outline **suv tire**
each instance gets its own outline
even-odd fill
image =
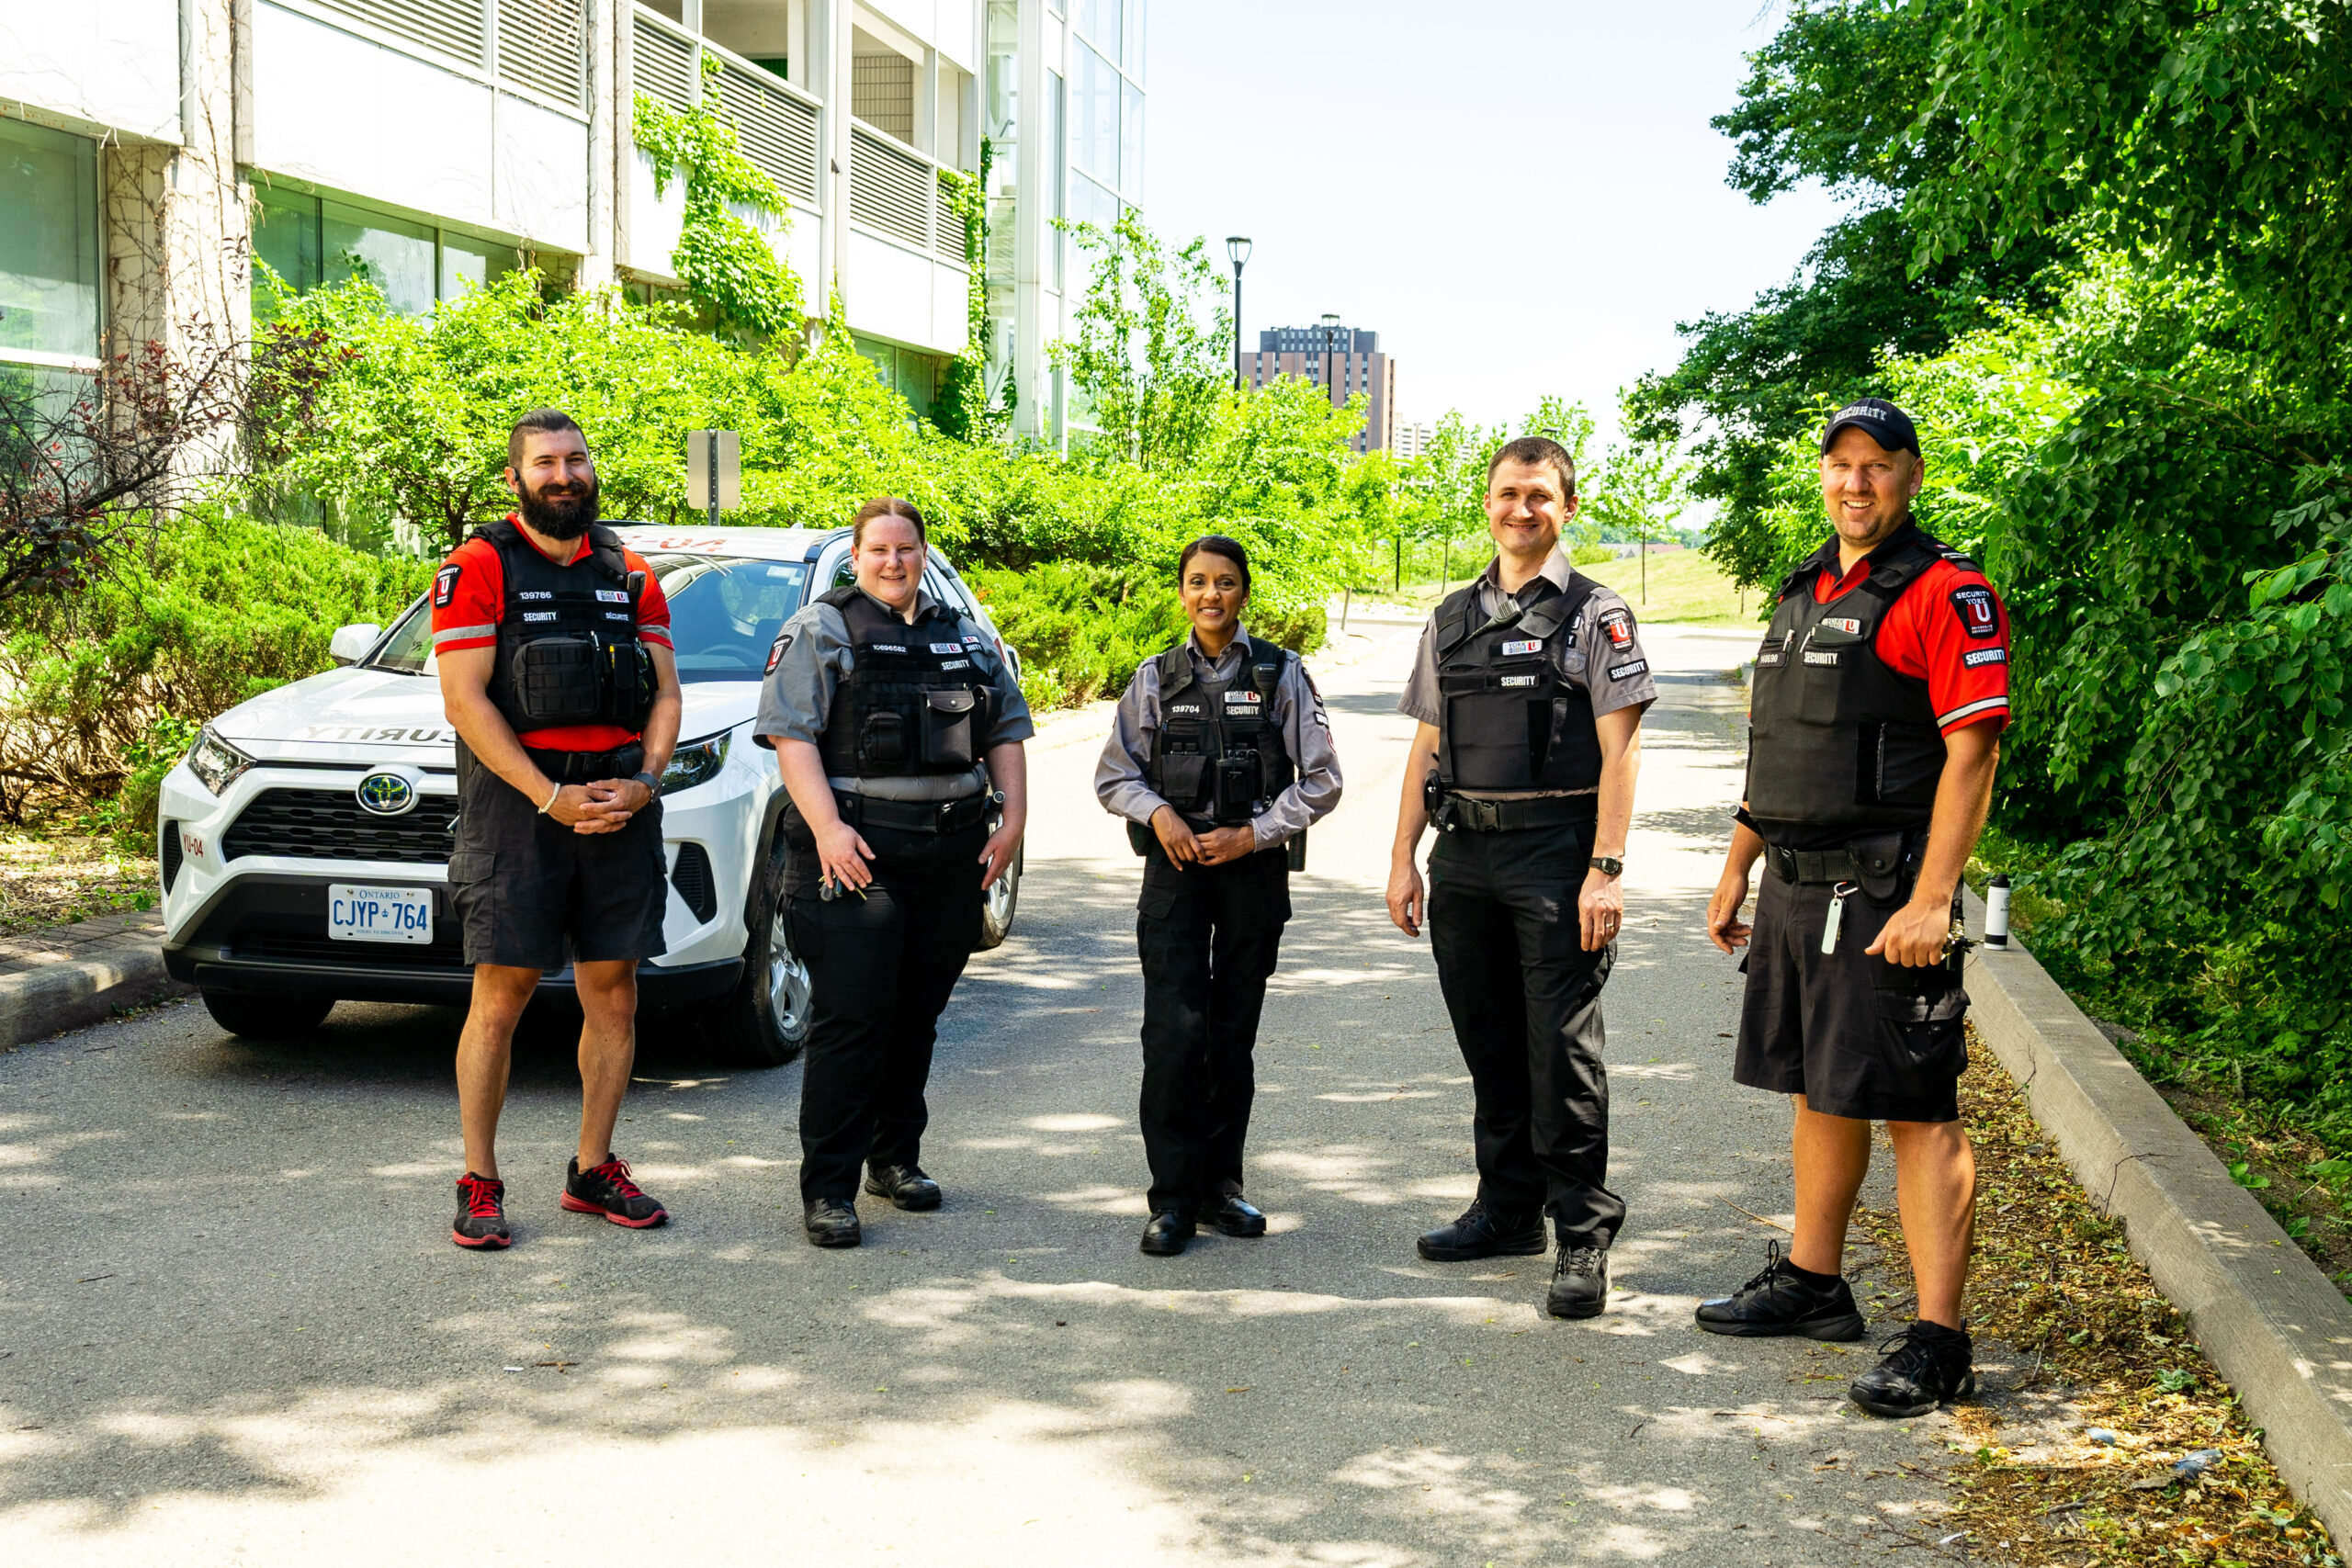
[[[772,850],[750,914],[743,972],[736,988],[705,1019],[712,1027],[708,1039],[718,1057],[729,1066],[763,1068],[785,1066],[801,1055],[809,1027],[811,998],[809,971],[790,947],[786,912],[785,847],[779,839]]]
[[[200,993],[207,1010],[217,1024],[232,1034],[261,1040],[283,1040],[309,1034],[322,1024],[334,1005],[334,998],[260,995],[207,990]]]
[[[1020,882],[1025,857],[1025,845],[1016,849],[1014,861],[1004,875],[983,895],[981,931],[978,945],[978,950],[989,950],[1001,945],[1010,934],[1018,905]]]

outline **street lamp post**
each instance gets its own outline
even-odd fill
[[[1229,259],[1234,269],[1235,289],[1234,331],[1235,386],[1237,392],[1246,390],[1243,370],[1243,336],[1241,307],[1242,270],[1251,252],[1252,241],[1245,236],[1229,236],[1226,242]]]
[[[1320,318],[1326,347],[1325,377],[1327,396],[1331,394],[1336,385],[1334,365],[1337,332],[1340,317],[1335,313],[1326,312]]]

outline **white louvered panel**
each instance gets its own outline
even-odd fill
[[[951,203],[945,175],[942,172],[935,176],[938,186],[935,251],[941,258],[960,266],[967,265],[966,252],[966,226],[963,219]]]
[[[936,180],[931,165],[899,151],[885,139],[855,128],[853,132],[852,218],[920,248],[930,249],[932,236],[931,212]]]
[[[361,20],[394,36],[441,51],[479,69],[485,64],[485,33],[482,0],[315,0],[323,9]]]
[[[811,107],[781,90],[764,72],[741,67],[729,61],[722,68],[719,82],[721,104],[737,127],[740,147],[750,161],[772,176],[791,204],[806,209],[816,205],[817,114]]]
[[[498,0],[499,73],[503,80],[536,92],[575,111],[585,107],[586,18],[584,0]]]
[[[693,43],[640,15],[636,18],[634,31],[634,88],[683,112],[691,108],[698,95],[693,92],[695,52]]]

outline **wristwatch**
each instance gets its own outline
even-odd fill
[[[659,778],[650,771],[640,771],[631,776],[634,780],[642,784],[649,789],[649,795],[658,797],[661,792]]]
[[[1623,875],[1623,863],[1621,859],[1605,856],[1591,856],[1589,863],[1592,868],[1600,870],[1604,874],[1614,877]]]

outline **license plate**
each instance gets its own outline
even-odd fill
[[[425,944],[433,941],[433,896],[426,888],[331,885],[329,890],[329,936],[334,940]]]

